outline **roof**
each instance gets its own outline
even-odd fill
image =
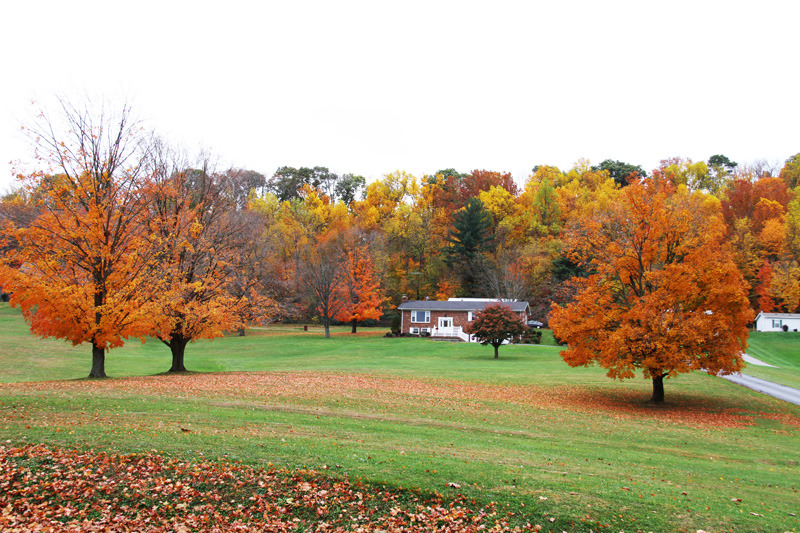
[[[398,310],[415,310],[438,311],[481,311],[488,305],[498,303],[502,303],[510,307],[513,311],[521,313],[526,311],[529,306],[527,302],[494,300],[486,299],[480,300],[474,299],[472,300],[450,300],[446,301],[424,300],[412,300],[402,303],[398,306]]]
[[[768,319],[800,319],[800,314],[786,313],[759,312],[756,318],[756,320],[761,317]]]

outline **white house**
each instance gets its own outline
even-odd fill
[[[755,319],[756,331],[762,331],[766,332],[777,331],[783,331],[786,327],[786,331],[800,331],[800,314],[780,313],[771,313],[759,312]]]

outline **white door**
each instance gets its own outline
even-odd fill
[[[440,334],[447,335],[453,335],[453,317],[438,317],[438,327]]]

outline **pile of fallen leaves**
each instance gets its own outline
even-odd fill
[[[435,531],[540,531],[539,525],[510,526],[508,513],[499,514],[492,505],[474,509],[464,497],[446,503],[441,497],[366,485],[345,479],[332,479],[318,472],[252,468],[236,464],[187,461],[162,457],[155,453],[144,455],[122,455],[54,449],[39,445],[21,447],[0,446],[0,531],[275,531],[384,531],[388,532]]]

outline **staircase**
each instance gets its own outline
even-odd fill
[[[470,335],[464,333],[460,326],[455,326],[453,327],[444,327],[442,328],[434,327],[431,332],[431,340],[454,342],[471,342]]]

